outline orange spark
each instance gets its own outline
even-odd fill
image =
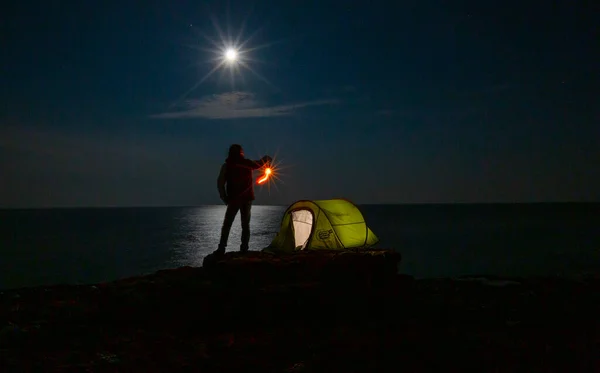
[[[272,173],[272,169],[269,167],[267,167],[263,176],[259,179],[257,181],[258,184],[261,184],[265,182],[269,179],[269,177]]]

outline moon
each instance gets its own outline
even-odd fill
[[[236,61],[238,57],[238,52],[234,49],[230,48],[226,50],[225,55],[225,59],[230,63],[232,63]]]

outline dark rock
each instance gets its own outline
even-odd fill
[[[232,284],[243,285],[251,285],[273,283],[292,283],[317,281],[330,284],[341,283],[357,286],[378,284],[383,285],[394,278],[397,274],[397,267],[401,255],[391,250],[367,250],[359,252],[319,251],[302,251],[285,255],[277,255],[261,252],[250,252],[246,253],[232,252],[223,255],[211,254],[204,259],[203,267],[209,275]]]
[[[573,281],[562,279],[508,279],[474,276],[470,278],[417,280],[409,276],[396,274],[400,256],[389,251],[348,252],[306,252],[277,256],[260,252],[236,253],[206,257],[203,268],[184,267],[92,286],[62,286],[9,290],[0,295],[0,372],[41,371],[122,371],[126,372],[243,371],[318,372],[397,371],[400,363],[404,371],[419,372],[438,370],[515,372],[562,371],[569,372],[600,371],[599,339],[600,285],[597,280]]]

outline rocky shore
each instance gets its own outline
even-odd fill
[[[222,257],[208,256],[202,268],[184,267],[97,285],[64,285],[10,290],[0,293],[0,372],[384,372],[467,371],[486,372],[600,372],[600,280],[589,278],[576,281],[557,278],[507,279],[478,277],[473,278],[416,280],[396,273],[400,256],[392,251],[378,250],[343,254],[333,252],[296,254],[282,257],[256,252],[246,254],[229,253]]]

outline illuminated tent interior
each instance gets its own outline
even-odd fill
[[[292,252],[302,250],[340,250],[372,247],[380,241],[367,225],[361,212],[356,205],[346,199],[332,199],[330,200],[319,200],[315,201],[301,200],[294,203],[284,213],[281,223],[280,230],[271,243],[264,251],[273,252]]]

